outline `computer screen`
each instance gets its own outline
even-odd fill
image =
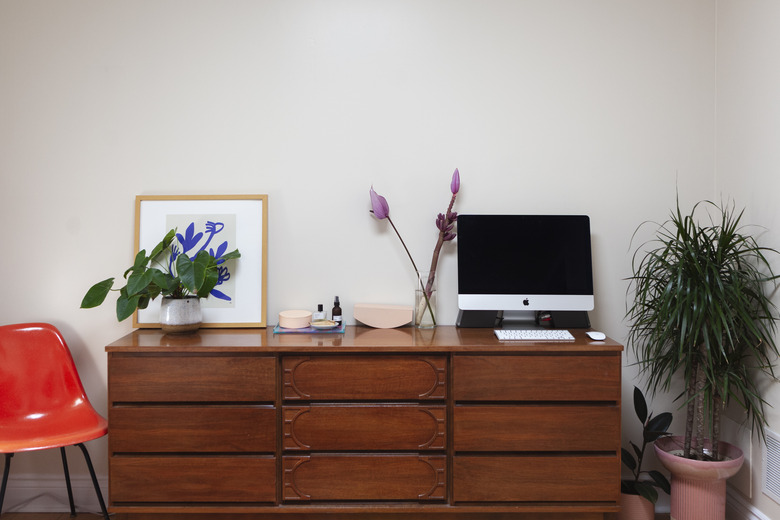
[[[584,215],[459,215],[457,224],[458,242],[458,306],[461,311],[519,311],[528,315],[546,311],[589,311],[594,307],[590,227],[590,218]]]

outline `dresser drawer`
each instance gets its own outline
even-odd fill
[[[109,398],[112,403],[133,402],[252,402],[273,401],[275,397],[275,361],[273,357],[229,355],[163,355],[113,354],[109,364]]]
[[[620,355],[559,355],[467,356],[459,355],[454,357],[453,380],[453,392],[455,400],[496,401],[607,401],[620,402]]]
[[[614,451],[620,442],[620,418],[619,407],[612,405],[520,405],[516,406],[502,405],[457,405],[454,411],[454,449],[458,451]]]
[[[344,455],[323,454],[319,455],[284,457],[284,487],[283,496],[286,501],[331,501],[335,500],[404,501],[433,501],[446,499],[446,457],[409,454],[379,455]]]
[[[284,428],[284,449],[289,450],[364,450],[442,450],[446,448],[446,406],[376,404],[316,405],[308,406],[283,406]]]
[[[455,456],[453,471],[453,498],[456,503],[471,502],[606,502],[618,503],[620,490],[620,463],[617,455],[605,456]]]
[[[139,503],[172,503],[189,502],[193,503],[214,502],[225,503],[274,502],[276,494],[276,466],[274,457],[113,457],[110,461],[110,495],[112,505]]]
[[[283,377],[283,398],[289,400],[411,400],[444,399],[446,395],[446,356],[406,356],[289,356],[282,359]]]
[[[163,453],[170,452],[275,452],[276,412],[273,406],[262,406],[172,406],[114,407],[109,410],[109,421],[111,425],[109,448],[112,453],[137,452]]]

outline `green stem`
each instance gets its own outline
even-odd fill
[[[435,315],[434,315],[426,289],[419,274],[419,270],[416,265],[406,245],[391,218],[388,215],[386,218],[391,225],[403,246],[412,264],[421,287],[426,301],[426,306],[429,311],[431,315],[434,327],[436,324]]]

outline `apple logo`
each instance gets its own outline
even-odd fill
[[[529,306],[530,304],[528,297],[527,299],[526,297],[523,301],[523,305],[525,306]]]

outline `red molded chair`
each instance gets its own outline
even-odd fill
[[[60,448],[72,516],[76,515],[65,452],[65,446],[78,446],[84,455],[105,520],[109,518],[88,452],[83,443],[107,434],[107,421],[95,411],[87,398],[67,344],[58,329],[43,322],[0,326],[0,453],[5,454],[5,465],[0,492],[0,510],[1,514],[12,455],[20,452],[56,448]]]

